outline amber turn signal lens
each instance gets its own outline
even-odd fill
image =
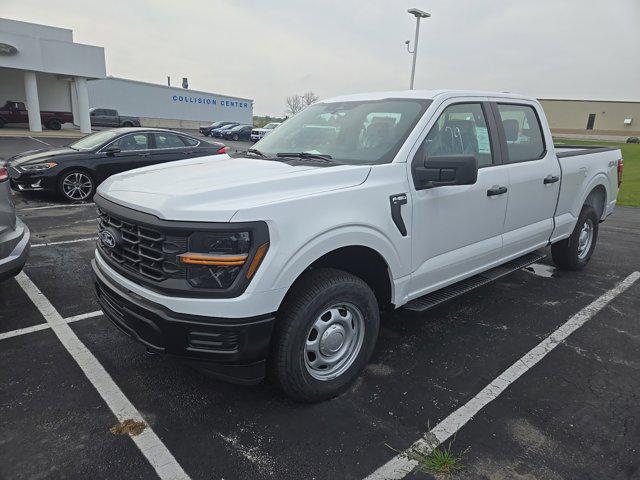
[[[268,249],[270,243],[266,242],[268,243],[263,244],[258,248],[254,257],[247,271],[247,278],[250,279],[252,278],[258,268]]]
[[[244,264],[248,256],[246,254],[240,255],[216,255],[192,253],[186,253],[179,255],[180,262],[188,264],[203,265],[228,267],[235,266],[240,266]]]

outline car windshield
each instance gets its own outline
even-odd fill
[[[230,124],[219,128],[221,130],[229,130],[236,127],[238,125],[234,124]]]
[[[356,101],[314,104],[293,117],[255,144],[254,148],[267,157],[275,157],[279,153],[300,153],[328,155],[338,162],[348,164],[378,164],[391,162],[411,131],[430,104],[432,100],[403,98],[368,101]]]
[[[114,130],[105,130],[107,131],[102,131],[91,134],[69,145],[70,148],[81,151],[88,151],[93,150],[97,148],[110,141],[122,133]]]
[[[246,126],[244,125],[237,125],[232,128],[228,130],[232,131],[236,131],[240,130]]]
[[[264,126],[263,129],[274,129],[280,124],[278,123],[269,123]]]

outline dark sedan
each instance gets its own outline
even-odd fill
[[[236,140],[250,140],[251,134],[253,127],[250,125],[238,125],[238,126],[225,130],[221,132],[221,136],[223,139]]]
[[[212,129],[210,133],[212,137],[216,137],[220,138],[221,137],[223,132],[229,129],[233,128],[239,124],[234,122],[217,128],[216,129]]]
[[[63,148],[28,151],[10,158],[8,162],[11,187],[18,191],[45,191],[57,194],[70,201],[82,201],[91,199],[98,184],[111,175],[140,167],[201,156],[221,154],[226,152],[227,147],[220,143],[202,141],[189,135],[169,130],[142,128],[123,128],[115,130],[105,130],[87,136]]]
[[[202,135],[206,136],[210,136],[212,130],[228,125],[232,124],[237,125],[237,123],[236,122],[224,121],[219,121],[211,124],[211,125],[199,127],[199,130]]]

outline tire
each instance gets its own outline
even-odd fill
[[[5,124],[4,120],[0,119],[0,128],[3,128]]]
[[[362,279],[349,273],[334,269],[323,268],[306,272],[293,286],[277,316],[272,342],[272,348],[267,364],[269,378],[290,398],[299,402],[311,403],[333,398],[346,390],[361,372],[367,363],[375,347],[379,328],[379,308],[373,291]],[[335,366],[328,365],[329,360],[335,360]]]
[[[46,128],[50,130],[60,130],[62,125],[60,121],[56,119],[52,119],[48,121],[46,125]]]
[[[599,223],[599,218],[594,208],[588,205],[584,205],[581,211],[575,228],[570,237],[552,245],[551,249],[553,262],[561,269],[574,271],[583,269],[588,263],[595,249],[598,235]]]
[[[233,136],[233,140],[236,141],[240,140],[239,139],[239,138],[238,134],[234,134]]]
[[[76,202],[87,201],[92,199],[96,189],[96,183],[90,173],[84,170],[78,169],[73,169],[63,173],[59,178],[58,185],[58,192],[65,201]],[[75,186],[81,190],[73,190],[73,186]]]
[[[133,127],[133,123],[128,121],[124,121],[126,122],[123,122],[121,126],[124,128],[126,128]]]

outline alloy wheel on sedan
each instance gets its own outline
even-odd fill
[[[86,172],[74,171],[67,174],[62,178],[61,185],[61,193],[68,199],[74,201],[83,201],[89,199],[93,195],[95,187],[93,180]]]

